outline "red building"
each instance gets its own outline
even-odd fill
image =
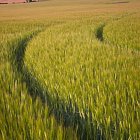
[[[28,1],[24,0],[0,0],[0,4],[4,4],[15,3],[26,3]]]

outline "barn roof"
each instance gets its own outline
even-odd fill
[[[0,0],[0,4],[4,4],[13,3],[25,3],[27,1],[25,0]]]

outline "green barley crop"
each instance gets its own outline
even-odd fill
[[[99,20],[94,19],[88,19],[70,22],[60,25],[47,28],[44,32],[41,33],[30,42],[27,48],[25,56],[25,63],[28,69],[37,79],[42,85],[50,98],[54,111],[64,118],[66,113],[69,117],[65,121],[75,123],[75,119],[74,117],[78,112],[79,116],[79,123],[76,123],[80,128],[80,139],[96,139],[100,138],[113,139],[138,139],[140,136],[139,130],[140,118],[139,94],[140,88],[140,56],[138,51],[133,52],[133,50],[128,48],[124,48],[118,45],[115,46],[100,42],[96,37],[95,33],[102,23],[106,22],[106,20]],[[127,35],[127,29],[126,31],[126,37]],[[139,38],[137,38],[138,42]]]
[[[140,14],[138,13],[136,14],[134,14],[130,16],[122,18],[122,19],[117,20],[110,23],[106,26],[105,25],[103,36],[104,34],[104,39],[107,43],[111,43],[118,46],[129,48],[133,48],[139,50],[140,50],[140,29],[139,31],[140,26],[139,21],[140,23]]]
[[[54,0],[43,3],[36,3],[28,5],[14,5],[0,6],[0,15],[2,15],[0,25],[0,101],[0,139],[5,140],[18,140],[22,139],[29,140],[74,140],[78,139],[85,140],[97,140],[101,139],[114,140],[121,140],[128,139],[136,140],[140,139],[140,54],[139,50],[140,46],[140,35],[139,4],[138,0],[125,2],[115,2],[111,0],[101,1],[89,1],[77,0],[76,2],[66,1],[68,2]],[[8,13],[4,12],[9,8]],[[20,13],[14,14],[15,11]]]
[[[73,131],[69,128],[65,128],[60,124],[57,123],[54,117],[50,113],[48,109],[42,102],[40,98],[33,99],[28,93],[27,86],[23,80],[21,73],[19,73],[16,67],[15,57],[18,55],[15,50],[21,47],[19,45],[24,45],[24,39],[27,38],[35,32],[37,32],[43,29],[42,25],[38,25],[33,23],[20,24],[22,23],[12,23],[12,22],[8,24],[6,23],[1,24],[0,31],[1,29],[0,43],[1,51],[0,56],[1,60],[0,71],[1,71],[0,76],[0,96],[1,94],[0,103],[0,139],[6,140],[9,139],[19,140],[20,139],[29,139],[31,140],[46,139],[50,140],[55,139],[70,139],[68,138],[76,139],[76,136]]]

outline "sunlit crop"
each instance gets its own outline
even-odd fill
[[[140,44],[140,15],[138,7],[139,1],[121,2],[108,1],[93,2],[89,0],[89,2],[80,1],[81,5],[76,2],[66,2],[62,1],[59,6],[58,2],[49,2],[31,5],[26,5],[25,9],[31,12],[28,14],[23,9],[21,17],[19,15],[13,16],[12,11],[14,6],[10,5],[11,15],[7,13],[0,18],[0,74],[0,139],[5,140],[58,140],[100,140],[98,139],[115,140],[136,140],[140,139]],[[28,9],[28,6],[41,12],[35,16],[31,16],[32,11]],[[24,5],[15,5],[16,11],[25,6]],[[48,13],[42,10],[48,7]],[[120,6],[120,11],[117,10],[116,6]],[[52,5],[56,8],[53,12]],[[8,7],[4,6],[1,11]],[[80,5],[79,9],[75,8]],[[51,11],[53,16],[51,18]],[[137,7],[137,9],[132,8]]]

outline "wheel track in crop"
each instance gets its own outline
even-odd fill
[[[71,103],[71,99],[69,99],[69,104],[66,104],[64,100],[60,99],[58,95],[57,98],[58,99],[53,99],[50,95],[47,90],[37,79],[28,69],[26,65],[24,63],[24,57],[26,50],[27,46],[28,48],[28,43],[35,37],[39,35],[39,34],[43,32],[48,28],[46,27],[43,28],[43,29],[35,31],[21,38],[17,44],[16,48],[15,50],[11,50],[14,52],[11,59],[11,62],[14,70],[17,74],[17,75],[21,76],[21,81],[22,83],[26,83],[26,85],[29,95],[33,98],[31,99],[35,100],[38,98],[40,98],[44,106],[47,105],[48,109],[49,109],[50,115],[53,115],[57,121],[59,123],[63,124],[64,127],[72,127],[76,130],[77,130],[78,137],[82,140],[91,139],[99,139],[103,139],[104,137],[100,130],[96,130],[96,135],[98,136],[91,136],[93,135],[87,133],[86,126],[87,120],[90,118],[85,117],[85,118],[81,115],[77,105],[75,104],[74,108]],[[98,40],[102,42],[103,42],[103,28],[104,28],[106,24],[104,22],[97,27],[95,35]],[[90,119],[91,123],[91,131],[95,131],[93,127],[97,127],[97,124],[93,124],[92,121],[92,115]],[[54,107],[53,103],[55,103],[55,105],[57,101],[57,106]],[[87,112],[84,112],[86,117]],[[91,132],[92,134],[95,133],[95,132]],[[67,108],[67,110],[63,109],[66,108]],[[53,25],[50,25],[47,27],[51,26]],[[62,110],[59,109],[61,108]]]
[[[49,109],[50,115],[53,115],[58,122],[58,123],[62,123],[64,127],[72,127],[75,129],[77,129],[78,137],[83,140],[89,139],[93,139],[96,137],[96,139],[104,139],[103,133],[102,135],[100,131],[101,130],[96,130],[96,134],[97,136],[93,136],[94,126],[95,128],[97,124],[93,124],[92,121],[92,116],[90,117],[91,121],[90,128],[91,126],[91,135],[87,133],[86,129],[86,125],[87,121],[89,118],[85,117],[84,119],[80,113],[78,107],[75,102],[75,106],[73,108],[72,105],[71,103],[70,105],[71,99],[69,99],[69,104],[65,104],[65,101],[64,101],[58,97],[56,98],[58,99],[53,99],[48,93],[47,89],[43,87],[43,86],[32,74],[28,69],[24,63],[24,57],[26,49],[27,46],[28,48],[28,43],[36,36],[37,36],[42,32],[48,28],[46,26],[44,29],[36,31],[22,38],[18,43],[15,50],[11,60],[12,60],[12,64],[14,71],[20,74],[22,79],[21,83],[22,82],[27,84],[26,85],[28,90],[28,92],[33,99],[34,100],[36,100],[36,98],[40,98],[43,104],[43,105],[47,105]],[[103,34],[103,30],[107,23],[101,23],[97,28],[95,34],[96,37],[99,41],[104,42]],[[57,106],[53,107],[53,103],[56,102],[57,102]],[[64,110],[64,108],[67,108],[67,110]],[[86,117],[86,113],[85,111],[85,115]],[[58,109],[61,108],[62,110]]]
[[[99,23],[99,27],[98,25],[95,32],[95,36],[97,39],[98,40],[101,42],[105,42],[106,43],[104,40],[104,35],[103,34],[105,25],[106,27],[112,20],[114,22],[125,18],[126,17],[136,14],[134,11],[133,13],[129,13],[116,17],[113,19],[106,22],[104,22],[100,24]],[[110,44],[113,45],[115,44]]]
[[[104,40],[103,35],[103,28],[104,28],[106,24],[104,23],[103,23],[99,25],[96,30],[95,35],[98,40],[102,42]]]
[[[17,75],[19,74],[19,77],[21,74],[21,81],[22,83],[26,83],[26,85],[29,95],[32,97],[33,101],[37,99],[38,98],[40,98],[44,106],[47,105],[48,109],[49,109],[50,115],[53,115],[57,121],[57,122],[62,124],[65,127],[70,127],[74,128],[77,132],[78,138],[82,140],[90,139],[94,139],[96,136],[96,139],[103,139],[104,136],[103,135],[99,129],[95,130],[97,135],[95,136],[91,135],[95,132],[92,132],[89,136],[89,133],[87,133],[86,128],[87,118],[82,117],[76,104],[74,105],[76,106],[72,107],[72,104],[65,104],[65,102],[61,99],[59,97],[56,99],[55,100],[49,95],[47,90],[43,87],[41,83],[39,83],[37,79],[32,74],[28,69],[24,63],[24,56],[26,51],[26,47],[28,47],[28,43],[35,37],[37,36],[45,30],[46,30],[46,28],[41,30],[32,32],[32,33],[25,36],[18,42],[15,50],[12,51],[14,52],[11,59],[11,63],[14,70]],[[91,131],[94,131],[94,127],[98,124],[93,124],[91,120]],[[57,105],[56,109],[52,107],[54,102],[58,102]],[[63,109],[63,107],[68,109],[66,110],[60,110],[59,107],[60,107]],[[68,101],[71,102],[71,99]],[[86,113],[85,111],[85,115],[86,117]]]

